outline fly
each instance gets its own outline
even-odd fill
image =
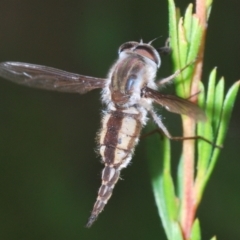
[[[102,181],[96,201],[86,226],[90,227],[104,208],[112,194],[113,189],[119,178],[121,170],[127,166],[131,160],[135,147],[138,143],[141,130],[146,124],[148,119],[146,115],[150,115],[157,125],[168,138],[180,140],[184,138],[178,137],[172,137],[164,125],[161,119],[155,112],[153,108],[153,103],[163,106],[169,111],[180,114],[184,114],[196,120],[205,120],[205,114],[198,106],[185,99],[180,98],[176,96],[162,94],[157,91],[158,86],[172,79],[179,74],[180,70],[169,77],[158,83],[155,80],[157,69],[161,66],[160,52],[149,43],[145,43],[141,42],[127,42],[121,45],[118,51],[118,58],[105,79],[92,77],[71,73],[53,68],[39,65],[17,62],[6,62],[0,63],[0,76],[17,83],[32,87],[63,92],[76,93],[83,94],[95,89],[102,89],[101,98],[106,107],[102,115],[101,129],[98,135],[98,148],[103,162],[105,166],[102,172]],[[186,139],[200,138],[208,142],[210,142],[202,137],[194,136]],[[162,48],[163,52],[167,49]]]

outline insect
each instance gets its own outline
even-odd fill
[[[92,77],[71,73],[53,68],[44,66],[18,62],[6,62],[0,63],[0,76],[17,83],[32,87],[57,91],[82,94],[95,89],[102,89],[102,101],[107,106],[103,112],[101,129],[98,135],[98,143],[100,155],[105,166],[102,172],[102,181],[96,201],[86,226],[90,227],[104,208],[112,194],[113,189],[119,178],[121,170],[126,167],[129,163],[136,145],[138,143],[141,130],[148,120],[147,115],[151,116],[157,125],[167,137],[173,139],[160,118],[155,112],[153,108],[153,102],[164,107],[171,112],[188,115],[196,120],[205,120],[205,114],[198,106],[184,99],[171,95],[164,95],[157,91],[157,86],[167,82],[174,78],[179,72],[175,73],[164,80],[159,82],[155,82],[156,73],[161,63],[159,51],[149,43],[137,42],[125,42],[119,47],[117,60],[109,71],[108,75],[106,79]],[[197,137],[189,137],[186,139],[192,139]]]

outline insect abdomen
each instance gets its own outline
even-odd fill
[[[131,156],[138,139],[142,125],[139,119],[139,114],[133,114],[125,113],[121,110],[115,110],[117,111],[112,111],[106,114],[103,119],[102,124],[102,129],[100,133],[100,141],[99,139],[100,147],[100,153],[102,157],[103,162],[107,165],[116,167],[121,168],[126,166],[128,158],[129,156],[131,159]]]
[[[105,166],[102,173],[102,183],[100,188],[98,192],[98,196],[92,211],[91,215],[87,224],[87,227],[90,227],[104,207],[111,196],[114,187],[119,178],[121,169],[127,166],[130,161],[136,144],[137,144],[139,136],[142,126],[140,119],[142,113],[136,113],[136,109],[134,108],[135,113],[126,113],[123,109],[119,110],[111,111],[105,114],[103,118],[101,131],[99,135],[100,154],[103,162]]]

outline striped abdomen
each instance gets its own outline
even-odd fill
[[[105,165],[102,174],[102,183],[98,193],[98,196],[87,224],[87,227],[90,227],[104,207],[111,196],[114,187],[119,178],[121,169],[127,166],[131,159],[136,144],[137,144],[139,136],[142,126],[141,120],[142,114],[138,112],[136,108],[132,108],[132,112],[135,112],[130,114],[131,109],[118,109],[114,111],[110,111],[105,114],[103,118],[101,131],[99,135],[100,155],[101,153],[102,160]]]

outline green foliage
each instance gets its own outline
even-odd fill
[[[170,24],[169,25],[170,45],[173,50],[172,57],[174,65],[175,70],[181,69],[189,63],[197,59],[199,48],[202,36],[202,30],[199,24],[199,19],[192,14],[193,9],[193,5],[191,3],[187,8],[184,19],[178,15],[179,11],[176,8],[173,0],[169,0],[169,20]],[[193,65],[184,70],[175,80],[176,86],[176,91],[178,95],[186,98],[189,97],[189,89],[190,89],[193,72]]]
[[[185,207],[183,203],[185,197],[183,189],[186,188],[184,178],[184,165],[187,152],[182,152],[179,163],[176,184],[174,184],[174,177],[172,176],[171,159],[171,148],[169,139],[164,137],[160,142],[156,136],[149,138],[147,148],[150,160],[150,166],[154,195],[159,214],[168,239],[171,240],[182,239],[201,240],[201,234],[200,223],[198,219],[194,219],[197,208],[202,198],[206,185],[209,180],[217,161],[220,152],[220,148],[215,146],[222,146],[227,130],[227,128],[239,87],[240,81],[236,82],[228,91],[224,98],[224,77],[217,81],[217,72],[214,68],[209,76],[208,87],[206,91],[199,78],[198,84],[200,92],[198,95],[198,103],[204,109],[207,116],[207,121],[198,123],[196,129],[196,135],[202,136],[214,144],[210,144],[203,140],[198,140],[196,146],[196,158],[193,167],[197,166],[197,169],[190,169],[194,176],[193,183],[191,191],[193,195],[191,199],[193,207],[188,209],[181,209]],[[186,10],[184,18],[180,17],[179,10],[175,8],[174,0],[169,0],[169,19],[170,45],[173,51],[172,56],[175,70],[183,68],[187,64],[193,61],[199,55],[200,47],[202,43],[205,29],[200,24],[199,18],[193,12],[193,6],[191,3]],[[193,64],[176,77],[176,91],[179,96],[187,98],[191,92],[195,70]],[[181,211],[185,211],[186,215],[193,216],[190,226],[190,230],[186,229],[181,217]],[[207,1],[205,7],[207,18],[209,17],[211,6],[211,1]],[[217,238],[213,236],[212,240]]]
[[[223,143],[226,135],[229,122],[233,107],[237,94],[239,87],[239,81],[234,84],[228,91],[224,100],[224,78],[221,78],[216,85],[216,68],[211,73],[209,79],[207,96],[205,102],[204,100],[203,93],[200,102],[201,106],[205,105],[205,111],[207,115],[208,121],[204,123],[198,123],[197,134],[213,140],[215,144],[219,146],[224,144]],[[206,185],[209,179],[216,164],[220,152],[220,148],[214,148],[206,142],[202,141],[198,141],[198,146],[197,175],[195,181],[196,190],[197,198],[196,198],[198,203],[200,201]],[[204,93],[204,89],[202,85],[202,90]]]
[[[195,220],[193,224],[191,234],[191,238],[189,239],[194,240],[201,240],[201,235],[200,224],[198,219],[195,219]]]

